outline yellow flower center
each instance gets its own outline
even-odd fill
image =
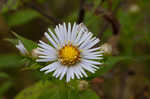
[[[75,46],[71,45],[65,45],[64,47],[59,50],[59,56],[58,54],[59,59],[63,65],[65,65],[70,66],[75,64],[79,61],[80,57],[80,52],[79,51]]]

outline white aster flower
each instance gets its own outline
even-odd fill
[[[24,55],[27,54],[27,50],[26,49],[21,41],[22,40],[19,40],[17,45],[16,46],[16,47],[21,53],[22,54]]]
[[[97,66],[102,64],[103,63],[96,61],[102,59],[102,55],[103,51],[100,51],[100,47],[98,47],[94,48],[94,44],[95,46],[100,40],[97,38],[95,36],[94,38],[92,33],[88,31],[84,24],[82,23],[78,25],[79,24],[74,23],[73,28],[69,22],[67,27],[65,23],[61,25],[60,24],[56,26],[57,27],[53,30],[56,32],[52,32],[49,28],[48,31],[50,33],[45,32],[45,36],[48,40],[51,45],[48,44],[40,40],[38,45],[39,45],[40,48],[38,48],[39,59],[35,60],[38,62],[51,62],[50,64],[42,68],[40,71],[45,71],[46,74],[54,71],[53,76],[55,76],[57,78],[59,77],[60,81],[66,74],[66,81],[69,82],[70,80],[75,78],[75,76],[79,79],[85,76],[86,78],[87,76],[85,70],[90,72],[93,73],[100,67]]]

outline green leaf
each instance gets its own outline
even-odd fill
[[[99,98],[94,91],[93,91],[89,89],[81,92],[75,88],[74,87],[74,86],[69,83],[63,83],[62,81],[56,80],[50,81],[52,82],[45,80],[47,81],[41,81],[30,87],[25,89],[18,94],[15,98],[16,99],[99,99]]]
[[[89,77],[88,78],[89,80],[94,78],[95,77],[102,75],[105,73],[106,73],[110,70],[115,66],[117,65],[114,65],[120,61],[126,60],[130,60],[132,58],[128,56],[109,56],[108,59],[104,62],[104,66],[103,64],[100,69],[94,74],[89,73]]]
[[[19,44],[18,43],[18,39],[13,39],[8,38],[4,39],[4,40],[9,42],[15,45]]]
[[[8,74],[4,72],[0,72],[0,78],[9,78],[9,75]]]
[[[42,93],[43,95],[45,91],[46,90],[57,90],[53,87],[55,87],[51,82],[45,81],[46,82],[41,81],[39,82],[34,85],[30,87],[25,89],[18,94],[15,98],[16,99],[38,99]]]
[[[24,63],[21,62],[22,59],[23,58],[15,54],[3,54],[5,55],[0,55],[0,68],[12,68],[20,66]]]
[[[20,10],[12,14],[7,16],[6,19],[7,22],[9,26],[12,26],[10,27],[14,26],[27,23],[28,22],[34,19],[35,18],[40,17],[40,14],[37,12],[33,10],[29,9],[24,9],[26,10]]]
[[[38,46],[36,43],[31,40],[25,38],[13,32],[14,35],[20,40],[21,40],[25,47],[29,52],[33,50],[32,49],[39,47]]]
[[[5,82],[5,83],[1,85],[0,90],[0,96],[1,98],[3,94],[12,86],[12,82],[8,81],[9,82]]]
[[[79,98],[79,94],[78,90],[72,90],[74,89],[70,90],[72,89],[68,90],[67,95],[68,97],[66,98],[71,99],[78,99]]]
[[[78,99],[100,99],[100,97],[98,97],[96,93],[92,90],[90,89],[88,89],[82,92],[80,92],[79,97]]]
[[[4,4],[1,11],[2,13],[6,13],[11,10],[16,10],[20,4],[20,0],[14,0],[16,1],[12,0],[7,0],[6,4]]]
[[[95,12],[95,9],[99,6],[102,1],[103,0],[93,0],[94,2],[93,12],[94,10]]]
[[[40,68],[41,67],[43,67],[41,65],[35,62],[33,63],[30,64],[32,65],[28,64],[31,66],[24,67],[23,70],[36,70]]]
[[[103,68],[100,68],[99,72],[98,70],[98,75],[101,75],[107,72],[111,69],[114,67],[112,66],[116,66],[114,65],[120,61],[130,59],[130,57],[128,56],[112,56],[114,57],[109,57],[105,63],[104,62],[105,65],[101,67]]]
[[[42,93],[44,94],[40,94],[42,95],[37,99],[48,99],[46,98],[53,99],[67,99],[67,91],[64,87],[63,89],[61,88],[56,87],[52,87],[52,89],[48,90],[46,90]]]

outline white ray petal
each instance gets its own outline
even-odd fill
[[[80,66],[77,66],[76,69],[77,72],[82,79],[83,77],[83,75],[82,75]]]
[[[52,68],[47,70],[45,73],[50,73],[48,72],[56,71],[54,72],[58,71],[58,69],[60,66],[58,62],[56,66]]]
[[[70,71],[69,69],[70,74],[70,78],[74,79],[74,67],[69,67]]]
[[[82,54],[83,55],[97,55],[104,56],[102,55],[103,51],[90,52],[84,51],[83,49]]]
[[[96,38],[91,36],[91,37],[82,44],[82,49],[84,49],[89,45],[91,45],[92,41],[96,39]]]
[[[36,52],[38,54],[40,54],[40,56],[49,56],[56,57],[57,55],[56,51],[55,51],[48,49],[38,48]]]
[[[63,47],[64,46],[66,42],[64,33],[63,28],[63,26],[59,24],[59,30],[61,35],[62,43]]]
[[[71,30],[71,23],[69,21],[68,26],[68,32],[67,30],[68,34],[68,38],[67,36],[68,40],[67,38],[68,42],[68,44],[71,40],[71,33],[72,35]]]
[[[36,62],[46,62],[55,61],[57,59],[55,58],[47,58],[45,59],[37,59]]]
[[[75,25],[72,30],[72,37],[71,42],[74,43],[74,41],[76,38],[77,34],[77,30],[79,26],[75,24]]]
[[[94,34],[89,34],[89,36],[85,39],[87,40],[83,40],[85,41],[78,47],[81,49],[87,44],[88,44],[88,43],[93,35]]]
[[[66,23],[63,23],[63,25],[61,29],[62,29],[64,35],[64,39],[67,43],[68,39],[67,41],[68,38],[66,37],[68,36],[67,32]]]
[[[97,69],[101,68],[92,64],[91,65],[92,67],[96,69]]]
[[[89,49],[81,49],[85,51],[83,52],[93,52],[98,51],[102,53],[105,51],[100,51],[101,48],[99,47],[95,48]]]
[[[59,66],[57,70],[56,68],[57,74],[54,76],[57,78],[60,76],[63,71],[64,67],[65,66]],[[54,75],[54,74],[53,73],[53,75]]]
[[[71,42],[72,42],[74,38],[74,34],[73,34],[76,27],[76,23],[74,23],[71,33]]]
[[[82,67],[83,66],[80,66],[80,70],[82,74],[86,77],[88,77],[88,76]],[[80,65],[80,64],[79,63],[79,65]]]
[[[79,64],[81,65],[81,66],[88,71],[92,73],[95,73],[96,69],[92,68],[89,64],[87,64],[84,62],[83,62]]]
[[[84,64],[89,64],[90,66],[91,67],[97,69],[99,69],[99,67],[90,63],[84,62]]]
[[[78,71],[77,66],[74,66],[74,72],[77,78],[80,79],[80,77]]]
[[[60,42],[53,32],[52,32],[50,28],[48,28],[48,30],[50,34],[53,38],[57,44],[60,44]]]
[[[96,39],[93,41],[84,48],[88,49],[92,47],[98,43],[99,42],[101,41],[98,39]]]
[[[84,59],[95,59],[98,60],[103,58],[100,57],[95,57],[87,56],[83,56]]]
[[[74,76],[74,71],[72,70],[71,74],[71,78],[74,79],[75,75]]]
[[[74,79],[74,69],[72,67],[70,70],[70,78]]]
[[[36,54],[37,53],[38,54],[47,56],[49,53],[45,52],[45,50],[43,51],[37,50]]]
[[[57,25],[55,29],[54,29],[57,36],[60,42],[59,46],[61,46],[63,43],[62,36],[60,35],[62,35],[59,30]]]
[[[57,67],[55,66],[51,68],[46,71],[45,74],[47,74],[56,70]]]
[[[37,56],[40,58],[45,59],[43,58],[48,59],[48,58],[51,59],[56,59],[58,57],[51,55],[52,56],[48,55],[46,56]]]
[[[42,71],[43,71],[55,68],[57,67],[58,62],[54,62],[46,66],[39,70]]]
[[[101,54],[102,56],[102,52],[101,51],[98,51],[94,52],[89,52],[93,55],[100,55]]]
[[[38,51],[42,52],[46,50],[45,49],[38,47],[38,49],[37,47]]]
[[[78,34],[74,42],[76,45],[79,40],[80,40],[83,33],[83,27],[78,33]]]
[[[66,82],[69,82],[71,77],[70,74],[72,72],[70,72],[72,69],[72,67],[70,67],[67,72],[66,78]]]
[[[77,43],[78,46],[84,42],[86,39],[87,41],[87,37],[91,35],[87,32],[84,32],[82,36],[81,37],[81,38]]]
[[[50,42],[54,47],[58,49],[58,46],[55,41],[51,38],[47,32],[43,33],[45,34],[45,36]]]
[[[56,57],[58,55],[56,53],[48,50],[42,51],[38,51],[38,49],[36,53],[41,55],[38,56],[45,56]]]
[[[68,67],[66,65],[63,69],[62,74],[61,72],[60,80],[62,80],[62,79],[66,73],[68,69]]]
[[[38,46],[45,50],[47,50],[47,49],[51,50],[49,47],[39,43]]]
[[[84,62],[89,63],[97,65],[101,65],[102,63],[95,61],[84,59],[81,60]]]

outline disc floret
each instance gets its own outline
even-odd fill
[[[76,64],[80,59],[80,53],[78,49],[76,49],[78,48],[70,44],[68,45],[66,45],[59,50],[58,56],[60,61],[63,65],[70,66]]]

